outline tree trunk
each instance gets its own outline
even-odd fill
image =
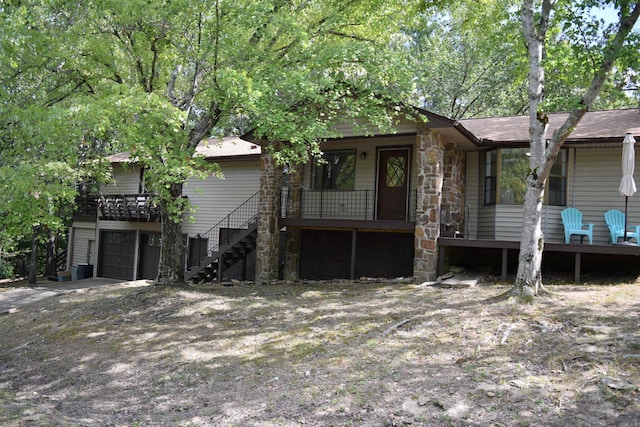
[[[528,77],[528,93],[530,116],[529,124],[530,142],[530,159],[529,172],[526,178],[526,188],[525,201],[523,209],[523,225],[521,238],[518,270],[515,283],[511,292],[512,296],[531,298],[537,294],[542,283],[541,276],[541,264],[544,245],[544,239],[541,227],[542,206],[546,177],[540,176],[541,170],[545,162],[547,116],[537,110],[544,97],[544,70],[541,64],[544,53],[544,42],[550,9],[549,0],[544,0],[539,23],[536,27],[534,20],[534,0],[525,0],[522,9],[522,25],[528,51],[529,72]]]
[[[161,232],[162,234],[159,267],[158,272],[157,283],[162,284],[184,284],[184,276],[185,249],[182,234],[182,215],[176,215],[176,206],[181,213],[183,205],[182,194],[183,184],[172,184],[170,191],[171,196],[171,200],[167,201],[159,201],[159,205],[161,216]]]
[[[532,179],[527,181],[527,191],[525,197],[523,216],[523,226],[521,238],[518,269],[515,283],[511,292],[511,296],[529,298],[537,295],[542,284],[541,267],[542,257],[544,246],[544,238],[541,226],[541,220],[543,189],[536,185]]]
[[[32,235],[31,252],[29,269],[28,276],[28,284],[36,284],[37,276],[38,249],[38,241],[39,227],[34,227]]]
[[[56,256],[54,248],[54,237],[50,230],[47,230],[47,252],[46,263],[45,276],[52,276],[56,274],[56,265],[54,261]]]
[[[529,69],[528,80],[529,87],[530,141],[530,170],[526,179],[526,190],[517,278],[511,291],[512,296],[523,297],[528,300],[539,294],[542,288],[541,267],[544,239],[541,227],[542,207],[545,184],[560,149],[569,135],[592,105],[615,61],[622,50],[626,38],[640,16],[640,3],[636,3],[631,13],[621,19],[618,31],[605,47],[602,61],[596,71],[589,87],[567,119],[554,133],[549,142],[546,137],[548,119],[545,113],[538,109],[544,98],[544,71],[542,63],[550,14],[553,4],[550,0],[543,0],[540,12],[536,17],[534,0],[524,0],[522,8],[522,24],[528,52]]]

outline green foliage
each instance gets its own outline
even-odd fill
[[[390,2],[382,0],[331,1],[233,0],[174,1],[148,0],[82,2],[67,0],[12,2],[0,11],[3,57],[0,61],[3,97],[8,107],[18,109],[33,105],[43,109],[59,105],[74,113],[59,130],[76,143],[62,150],[75,160],[65,162],[70,165],[97,165],[99,174],[103,173],[102,163],[92,160],[115,150],[126,150],[146,168],[146,182],[157,195],[156,201],[167,218],[178,224],[187,208],[181,195],[183,182],[189,177],[219,175],[219,169],[194,155],[197,144],[206,138],[237,127],[238,117],[251,124],[255,136],[270,141],[266,148],[282,164],[300,164],[319,154],[318,139],[336,134],[333,125],[339,117],[366,117],[381,127],[388,126],[399,111],[395,106],[410,98],[412,81],[404,52],[389,49],[399,43],[396,28],[411,14],[415,2]],[[27,147],[34,139],[25,134],[21,139]],[[16,168],[29,168],[12,160]],[[81,175],[97,173],[92,169]]]
[[[547,111],[567,111],[573,109],[589,86],[602,61],[606,42],[611,39],[617,30],[617,23],[608,22],[595,14],[596,8],[616,8],[613,2],[575,1],[558,4],[552,17],[552,26],[548,35],[543,65],[545,69],[545,97],[543,108]],[[591,109],[598,110],[636,107],[639,99],[635,80],[640,66],[638,51],[639,32],[635,32],[628,37],[616,60],[615,64]],[[629,2],[619,7],[628,8]]]
[[[453,118],[523,114],[528,108],[527,83],[527,54],[523,35],[518,2],[500,2],[484,0],[479,2],[453,2],[439,4],[425,9],[411,25],[407,25],[406,32],[410,39],[409,47],[412,54],[412,66],[416,71],[417,92],[414,102],[428,110]],[[551,112],[572,110],[589,86],[602,58],[602,48],[616,29],[615,25],[597,17],[594,8],[630,7],[631,2],[589,1],[555,1],[545,52],[545,95],[544,110]],[[639,101],[638,80],[640,65],[638,51],[639,34],[635,31],[627,40],[592,109],[609,109],[635,107]]]
[[[480,3],[456,2],[429,9],[420,15],[418,21],[406,30],[411,39],[412,66],[416,71],[417,87],[415,103],[431,111],[453,118],[515,114],[522,113],[527,106],[526,87],[526,54],[520,28],[519,18],[514,12],[514,2],[502,2],[485,0]]]

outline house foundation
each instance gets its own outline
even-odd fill
[[[278,279],[279,249],[280,234],[278,224],[281,201],[282,169],[276,165],[273,156],[269,154],[262,154],[260,160],[261,168],[258,213],[256,252],[256,283],[267,283]]]

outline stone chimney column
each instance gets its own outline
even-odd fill
[[[262,154],[260,160],[261,167],[259,200],[256,257],[256,283],[267,283],[278,279],[280,233],[278,224],[281,202],[282,168],[276,165],[271,154]]]
[[[416,221],[414,239],[414,277],[420,281],[430,281],[435,279],[437,270],[437,261],[438,253],[437,240],[440,234],[440,215],[442,199],[444,147],[440,136],[425,129],[417,134],[416,149],[417,184]]]
[[[286,235],[285,264],[284,279],[289,280],[297,280],[299,276],[300,238],[300,227],[287,226]],[[288,202],[287,209],[287,218],[300,218],[302,213],[302,191],[303,169],[303,165],[297,165],[289,174]]]

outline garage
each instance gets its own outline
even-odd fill
[[[141,233],[140,238],[140,257],[138,275],[137,279],[157,279],[159,262],[160,257],[161,237],[160,233]]]
[[[132,280],[134,275],[134,266],[135,242],[136,236],[135,232],[125,231],[102,231],[100,241],[100,251],[98,271],[98,276],[117,279]]]

